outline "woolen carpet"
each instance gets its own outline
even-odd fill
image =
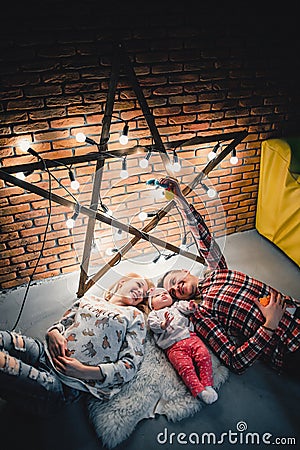
[[[158,348],[150,334],[148,334],[145,345],[145,357],[136,375],[131,381],[124,385],[121,391],[112,398],[109,402],[104,404],[94,398],[90,398],[87,403],[89,418],[104,446],[110,449],[115,447],[131,435],[139,421],[145,418],[154,418],[156,413],[165,415],[169,421],[176,422],[195,414],[200,411],[204,404],[192,396],[167,359],[163,351]],[[214,386],[217,391],[228,378],[230,372],[221,364],[215,355],[211,354],[213,367]]]

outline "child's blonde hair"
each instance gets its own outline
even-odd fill
[[[105,300],[109,301],[112,297],[117,291],[119,287],[120,282],[129,278],[139,278],[143,279],[147,283],[148,289],[148,290],[153,287],[154,287],[154,283],[149,279],[139,274],[131,272],[123,276],[118,280],[111,286],[108,288],[104,296]],[[148,296],[149,295],[145,296],[144,300],[137,305],[136,304],[136,308],[147,314],[148,312]]]

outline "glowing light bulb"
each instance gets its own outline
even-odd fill
[[[18,178],[20,180],[25,180],[25,174],[23,172],[20,172],[16,173],[16,178]]]
[[[30,143],[28,140],[24,140],[20,142],[20,147],[23,152],[27,152],[30,147],[31,144]]]
[[[148,216],[147,213],[146,213],[142,211],[142,212],[139,213],[138,216],[141,221],[142,221],[146,220]]]
[[[139,166],[142,168],[147,168],[149,164],[149,161],[145,158],[143,159],[139,162]]]
[[[181,170],[181,166],[179,162],[175,162],[173,165],[173,168],[174,172],[179,172]]]
[[[123,239],[123,233],[121,229],[119,229],[114,233],[114,237],[116,241],[119,241]]]
[[[76,134],[76,141],[80,143],[84,143],[86,141],[86,137],[84,133],[80,132]]]
[[[230,161],[230,162],[232,165],[236,165],[238,163],[238,159],[237,156],[231,156]]]
[[[120,144],[125,145],[128,143],[128,136],[122,134],[119,139]]]
[[[209,161],[210,161],[216,158],[217,154],[213,151],[209,152],[207,156]]]
[[[69,218],[66,222],[66,225],[68,229],[73,229],[75,224],[75,220],[73,218]]]
[[[123,169],[120,171],[120,176],[123,180],[124,179],[128,178],[129,175],[127,170]]]
[[[117,248],[107,248],[105,252],[107,256],[111,256],[118,251]]]
[[[216,191],[214,189],[210,188],[207,190],[207,194],[209,198],[214,198],[216,195]]]
[[[122,145],[126,145],[128,142],[128,135],[129,127],[127,123],[125,123],[122,133],[119,139],[119,141]]]
[[[71,185],[72,190],[77,191],[79,189],[80,185],[80,184],[76,179],[72,181],[71,182],[70,187]]]

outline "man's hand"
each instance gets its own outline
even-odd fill
[[[274,293],[270,293],[270,303],[266,306],[262,306],[259,300],[255,301],[260,310],[265,318],[265,322],[264,325],[274,331],[277,327],[286,309],[286,305],[280,294],[275,295]]]
[[[188,207],[188,203],[181,191],[179,184],[176,179],[170,178],[161,178],[158,183],[165,185],[167,190],[173,193],[175,197],[175,199],[180,201],[183,205],[184,207]]]

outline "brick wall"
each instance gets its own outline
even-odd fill
[[[34,157],[21,151],[20,144],[23,139],[29,140],[32,148],[45,158],[54,159],[89,153],[97,148],[76,142],[75,133],[82,131],[98,143],[108,90],[112,57],[112,40],[123,40],[163,142],[227,132],[246,130],[248,135],[237,147],[238,165],[231,165],[228,157],[209,174],[208,181],[219,194],[217,199],[208,199],[202,187],[197,187],[188,197],[203,213],[216,236],[254,229],[259,174],[260,148],[263,139],[296,135],[299,121],[297,73],[293,56],[293,33],[285,21],[284,33],[279,34],[272,18],[272,27],[266,16],[259,21],[254,16],[212,15],[209,10],[201,11],[201,19],[190,10],[163,9],[160,15],[158,11],[136,12],[122,10],[122,14],[100,10],[95,1],[88,1],[85,5],[51,2],[51,8],[34,8],[26,15],[27,10],[11,11],[9,26],[3,28],[1,37],[0,154],[3,167],[36,161]],[[0,262],[1,267],[0,284],[2,289],[9,289],[28,282],[35,268],[33,279],[42,279],[78,270],[81,259],[87,221],[87,217],[79,215],[73,230],[68,230],[64,221],[73,214],[66,208],[0,180],[1,223]],[[151,213],[166,202],[162,199],[154,199],[144,182],[154,175],[158,177],[165,173],[160,157],[154,154],[147,169],[139,168],[140,154],[127,157],[129,179],[120,179],[121,160],[107,160],[104,166],[101,197],[117,219],[138,228],[145,224],[138,217],[141,208]],[[129,147],[153,143],[145,118],[133,119],[142,113],[134,91],[125,74],[121,71],[114,107],[114,115],[129,121]],[[177,179],[185,186],[205,166],[212,144],[177,148],[182,167]],[[91,255],[92,267],[109,259],[105,252],[108,247],[123,245],[129,239],[124,233],[118,236],[109,226],[96,224],[95,244]],[[173,210],[152,233],[156,236],[179,246],[184,232],[181,217]],[[91,162],[79,164],[73,167],[81,186],[79,192],[72,193],[81,204],[89,207],[95,165]],[[64,166],[52,171],[51,190],[59,195],[70,198],[68,172]],[[120,148],[118,140],[123,123],[113,119],[108,149],[113,150]],[[46,171],[36,171],[26,179],[45,189],[49,188],[49,177]],[[132,257],[158,251],[142,241],[126,255]],[[42,256],[41,250],[46,228],[47,235]]]

